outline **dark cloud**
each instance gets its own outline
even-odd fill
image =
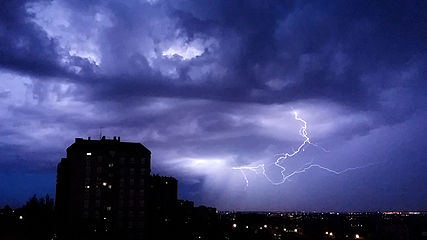
[[[73,66],[77,66],[83,70],[78,71],[83,74],[89,74],[92,67],[90,63],[84,59],[70,56],[63,51],[58,45],[57,40],[48,37],[45,31],[31,21],[32,14],[27,13],[26,5],[33,1],[12,1],[7,0],[2,3],[3,7],[0,13],[0,64],[5,68],[11,69],[20,72],[36,76],[51,77],[77,77],[72,68]],[[68,60],[67,64],[62,62],[66,56]]]
[[[33,13],[29,14],[25,3],[9,2],[3,15],[4,29],[2,65],[16,70],[44,76],[78,78],[86,88],[88,84],[95,91],[89,94],[98,98],[123,98],[123,93],[129,98],[137,98],[141,96],[165,96],[273,103],[287,102],[301,99],[324,98],[361,108],[377,105],[378,92],[369,91],[371,84],[363,81],[364,76],[381,71],[395,70],[410,62],[417,55],[426,53],[423,41],[427,33],[422,26],[426,19],[418,9],[422,9],[422,2],[408,3],[377,2],[373,3],[288,3],[284,5],[268,1],[251,1],[243,5],[226,1],[217,1],[214,5],[203,2],[182,1],[178,3],[157,2],[153,4],[145,3],[91,2],[83,4],[65,3],[63,7],[74,15],[70,20],[75,20],[82,13],[95,16],[102,9],[110,22],[107,28],[100,27],[101,23],[91,23],[90,27],[81,22],[69,22],[76,31],[91,27],[100,32],[99,39],[93,43],[99,45],[102,62],[97,68],[87,58],[68,55],[67,49],[59,45],[64,36],[48,36],[44,29],[31,21]],[[211,49],[201,46],[202,55],[186,61],[165,58],[161,53],[168,47],[161,44],[177,38],[182,39],[184,45],[199,39],[215,39],[217,45]],[[377,79],[374,84],[380,83],[385,89],[390,88],[387,79]],[[207,72],[198,78],[191,74],[192,69],[200,74],[204,67]],[[275,81],[281,86],[271,90],[270,81]],[[209,14],[201,7],[210,5]],[[172,77],[166,72],[175,71]],[[69,62],[61,64],[66,58]]]

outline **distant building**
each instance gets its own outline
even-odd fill
[[[177,200],[178,190],[177,185],[178,183],[176,179],[172,177],[166,177],[157,175],[153,175],[150,179],[150,207],[157,210],[159,212],[166,212],[175,210],[178,199]]]
[[[172,239],[176,237],[177,230],[176,227],[176,213],[178,189],[178,183],[176,179],[172,177],[165,177],[157,175],[152,175],[150,178],[149,189],[148,210],[149,221],[148,226],[150,230],[150,235],[151,239]]]
[[[108,139],[104,137],[99,140],[76,138],[74,143],[67,148],[67,157],[62,159],[58,166],[57,173],[56,207],[59,221],[58,228],[61,239],[77,239],[99,237],[104,235],[108,238],[127,239],[146,239],[147,209],[147,196],[149,184],[151,152],[146,147],[139,143],[121,142],[119,138]],[[176,190],[171,196],[161,193],[165,199],[176,197]],[[177,183],[170,180],[172,185]]]

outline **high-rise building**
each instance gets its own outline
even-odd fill
[[[67,157],[62,159],[58,166],[57,173],[56,208],[58,216],[58,232],[62,239],[83,239],[103,236],[120,239],[146,239],[146,227],[147,203],[146,199],[149,185],[151,152],[146,147],[139,143],[121,142],[120,138],[107,139],[103,137],[99,140],[76,138],[74,143],[67,148]]]

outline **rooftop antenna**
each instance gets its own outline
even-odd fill
[[[101,141],[102,137],[102,131],[103,127],[100,127],[99,130],[99,138]]]

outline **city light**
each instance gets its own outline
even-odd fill
[[[360,239],[360,238],[359,234],[356,234],[355,237],[355,239]]]
[[[264,228],[267,228],[267,225],[264,225]]]
[[[294,232],[297,233],[299,231],[296,229],[294,229]]]
[[[333,233],[331,232],[330,231],[329,236],[333,236]]]
[[[235,223],[231,226],[234,228],[238,227],[237,226],[237,224]]]
[[[19,219],[22,220],[23,218],[23,216],[19,216]]]
[[[85,154],[88,156],[91,156],[91,153],[89,152]]]
[[[105,182],[102,183],[103,186],[107,186],[107,183]]]

